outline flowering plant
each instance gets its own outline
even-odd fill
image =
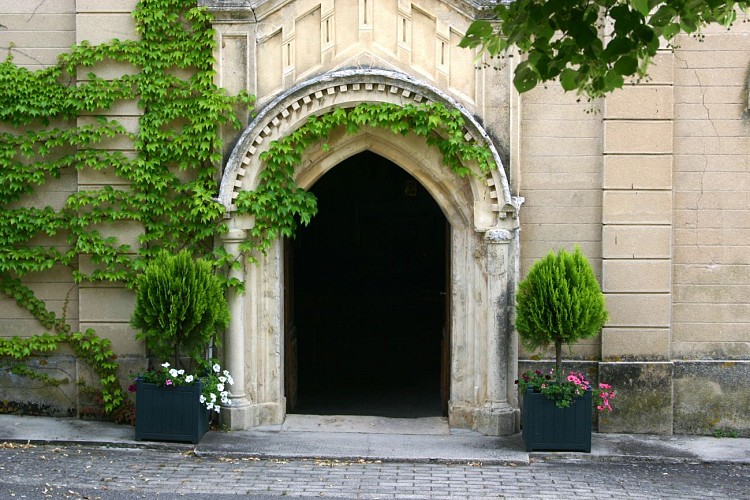
[[[167,387],[191,385],[202,381],[202,393],[200,397],[200,403],[206,406],[207,410],[212,410],[219,413],[222,405],[231,405],[230,393],[226,386],[233,385],[234,381],[228,370],[222,370],[218,363],[208,363],[204,375],[198,377],[191,374],[186,374],[185,370],[173,368],[165,361],[157,371],[152,369],[137,376],[135,380]],[[135,392],[137,386],[133,383],[129,388],[130,392]]]
[[[515,381],[523,392],[529,389],[542,394],[548,399],[555,400],[556,406],[562,408],[569,407],[575,398],[581,396],[587,391],[591,391],[595,398],[597,411],[612,410],[611,401],[615,398],[616,394],[609,384],[599,383],[597,388],[593,388],[591,384],[582,373],[571,371],[567,376],[557,377],[553,368],[547,374],[539,370],[524,372],[519,379]]]

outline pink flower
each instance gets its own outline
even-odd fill
[[[173,385],[173,383],[171,379],[167,379],[165,382],[166,387],[167,386],[169,386]]]
[[[572,382],[577,385],[581,385],[581,381],[578,377],[573,374],[572,374],[568,376],[567,379],[570,382]]]
[[[603,389],[607,390],[611,388],[612,387],[608,384],[604,383],[600,383],[599,386],[602,390]]]

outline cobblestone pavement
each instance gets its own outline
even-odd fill
[[[267,460],[197,456],[192,453],[151,449],[37,446],[2,443],[0,447],[0,496],[23,498],[132,498],[223,497],[228,494],[241,494],[265,498],[283,496],[287,498],[318,497],[372,499],[425,498],[669,498],[692,499],[717,498],[750,498],[750,466],[735,464],[700,464],[637,462],[621,463],[589,460],[574,462],[534,462],[529,465],[484,465],[477,463],[440,464],[420,463],[341,462],[322,460]]]

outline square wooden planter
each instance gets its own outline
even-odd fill
[[[575,451],[590,452],[591,448],[592,418],[592,392],[586,392],[581,398],[576,398],[568,408],[558,408],[554,400],[547,399],[543,394],[528,390],[524,395],[524,403],[522,419],[522,430],[526,451],[544,450],[551,451]]]
[[[198,443],[208,430],[209,418],[209,412],[199,400],[202,390],[201,384],[197,383],[189,386],[166,387],[155,384],[142,382],[137,380],[135,440],[144,440],[167,441]]]

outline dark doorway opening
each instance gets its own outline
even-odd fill
[[[446,278],[448,265],[446,246],[449,231],[445,217],[429,193],[409,174],[391,162],[371,152],[363,152],[341,163],[319,180],[312,189],[318,200],[319,212],[308,227],[301,228],[293,241],[287,241],[286,270],[286,340],[285,369],[288,412],[293,413],[421,417],[447,414],[448,347]]]

